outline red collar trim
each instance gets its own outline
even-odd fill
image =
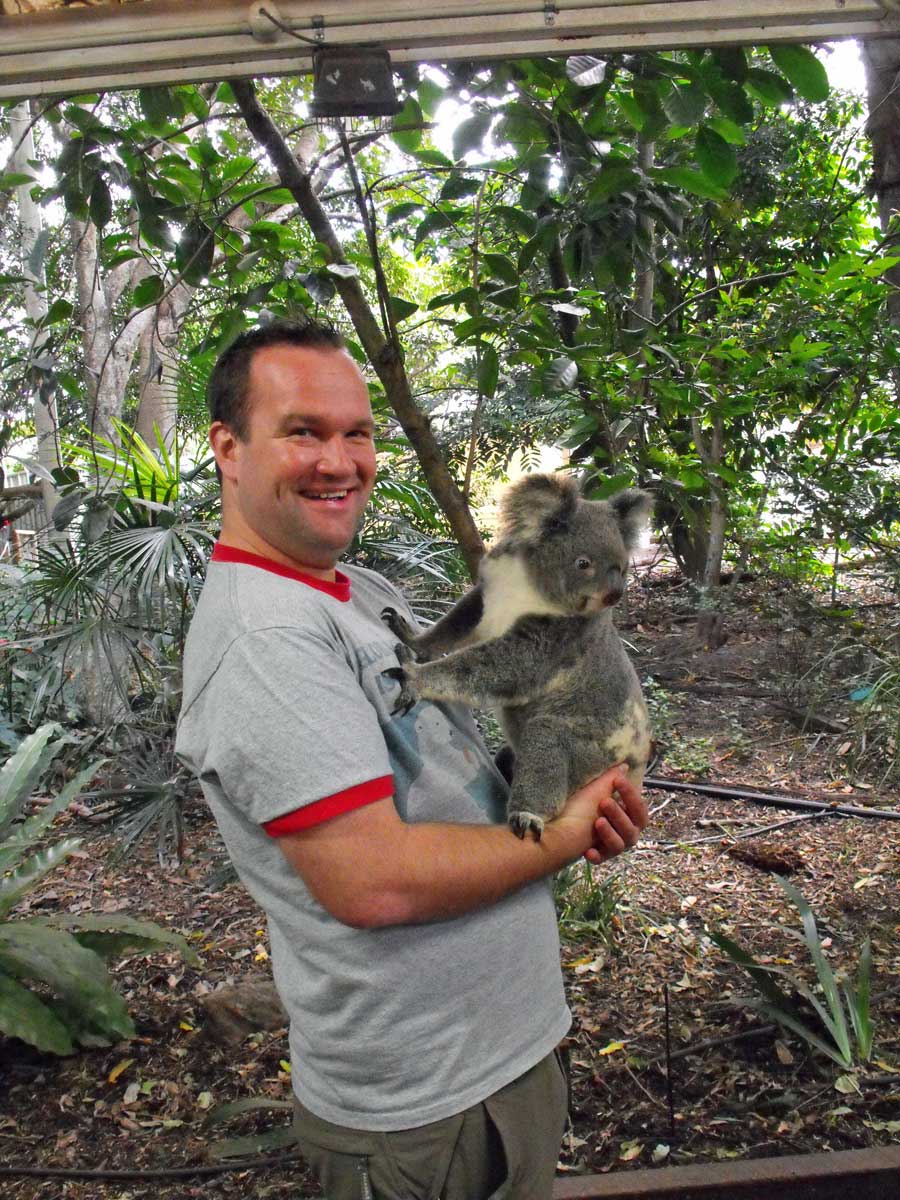
[[[348,602],[351,597],[351,580],[340,571],[336,571],[336,578],[334,582],[315,577],[279,563],[271,559],[219,542],[215,545],[212,556],[212,561],[247,565],[268,571],[279,576],[300,582],[317,590],[322,591],[342,602]]]

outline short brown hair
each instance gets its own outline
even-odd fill
[[[271,346],[283,344],[312,349],[343,349],[345,344],[341,334],[333,328],[312,322],[302,323],[276,319],[266,325],[243,332],[222,352],[214,366],[207,385],[207,400],[211,422],[222,422],[241,440],[246,440],[248,429],[248,385],[251,362],[256,352]]]

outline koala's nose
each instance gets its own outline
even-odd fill
[[[603,596],[603,603],[604,607],[608,607],[613,606],[620,601],[624,593],[624,588],[620,586],[606,590]]]

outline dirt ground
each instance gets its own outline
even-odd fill
[[[562,924],[564,973],[574,1020],[567,1044],[572,1085],[571,1128],[563,1147],[559,1171],[585,1173],[862,1147],[896,1142],[900,1128],[900,822],[792,812],[738,800],[647,789],[654,820],[640,846],[597,874],[593,912],[578,911],[576,887]],[[226,1123],[205,1124],[220,1105],[249,1097],[285,1102],[291,1091],[285,1030],[252,1035],[234,1050],[217,1045],[204,1026],[200,997],[223,984],[269,976],[267,938],[261,913],[237,884],[211,888],[210,873],[222,852],[214,827],[199,804],[189,815],[188,848],[182,864],[159,867],[153,846],[143,844],[120,866],[110,866],[111,831],[71,818],[67,830],[86,837],[84,852],[53,874],[31,902],[39,910],[126,911],[180,930],[203,957],[202,969],[185,966],[176,954],[126,959],[114,971],[139,1026],[136,1040],[58,1060],[0,1038],[0,1164],[39,1168],[150,1171],[219,1163],[218,1146],[226,1137],[259,1133],[286,1122],[286,1112],[261,1109]],[[864,745],[854,693],[877,652],[900,651],[897,599],[874,575],[845,576],[838,596],[812,598],[757,579],[737,584],[723,647],[703,651],[691,640],[691,597],[672,571],[646,565],[633,580],[621,625],[650,698],[659,739],[654,778],[729,784],[871,808],[900,808],[898,788],[884,781],[891,736],[869,721]],[[748,979],[708,938],[708,929],[721,929],[760,958],[812,983],[815,976],[800,935],[800,920],[772,870],[785,872],[811,903],[832,967],[853,974],[864,938],[872,938],[875,1045],[870,1063],[847,1071],[747,1007]],[[142,1176],[126,1180],[25,1176],[3,1178],[0,1188],[7,1200],[126,1200],[201,1197],[319,1197],[301,1162],[192,1178]]]

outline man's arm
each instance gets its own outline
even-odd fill
[[[378,801],[310,828],[278,839],[285,856],[323,907],[342,923],[363,929],[447,919],[498,901],[527,884],[551,874],[582,856],[596,863],[618,854],[636,841],[648,818],[641,796],[620,769],[613,768],[572,795],[560,815],[545,826],[541,840],[518,840],[506,826],[431,823],[407,824],[401,820],[391,799]]]

